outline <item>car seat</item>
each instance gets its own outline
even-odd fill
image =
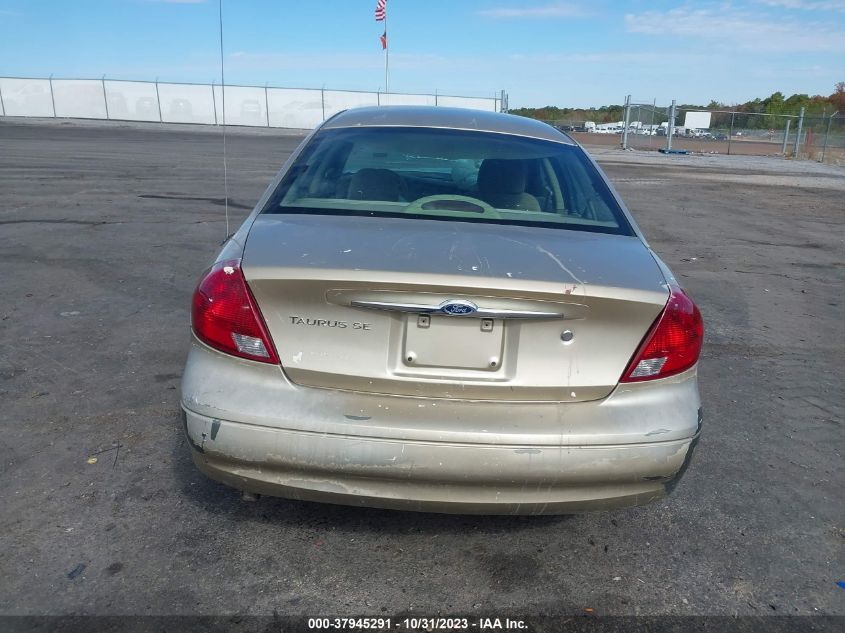
[[[402,200],[404,191],[404,182],[398,174],[388,169],[362,168],[351,176],[347,192],[346,198],[352,200],[368,200],[398,202]]]
[[[492,159],[484,159],[479,169],[477,184],[480,198],[492,206],[497,208],[535,211],[540,212],[541,208],[537,198],[526,192],[526,169],[524,161],[520,160]]]

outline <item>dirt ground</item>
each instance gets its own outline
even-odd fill
[[[189,299],[198,276],[214,256],[225,234],[220,139],[213,130],[179,126],[0,122],[0,255],[4,301],[0,309],[0,614],[412,614],[517,612],[527,614],[728,615],[845,615],[845,556],[842,362],[845,357],[845,169],[775,159],[732,156],[675,156],[592,148],[656,248],[701,307],[707,330],[700,372],[705,415],[703,437],[689,471],[672,497],[646,507],[569,517],[468,517],[405,513],[265,499],[252,504],[195,471],[180,426],[178,385],[189,342]],[[244,218],[300,137],[277,131],[228,131],[232,224]]]

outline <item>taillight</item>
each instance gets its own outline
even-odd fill
[[[634,382],[667,377],[684,371],[692,367],[698,360],[702,346],[704,330],[702,317],[696,305],[680,288],[672,287],[669,299],[661,314],[654,323],[624,372],[621,382]]]
[[[193,295],[192,324],[194,332],[199,339],[215,349],[246,359],[268,363],[279,364],[279,359],[256,303],[245,281],[240,265],[240,260],[227,260],[215,264],[200,281]]]

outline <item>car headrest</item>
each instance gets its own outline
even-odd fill
[[[349,185],[347,198],[357,200],[399,201],[402,190],[402,179],[394,172],[387,169],[363,168],[352,175]]]
[[[516,194],[524,193],[526,185],[526,169],[524,161],[520,160],[494,159],[484,159],[478,171],[478,187],[481,192],[489,193]]]

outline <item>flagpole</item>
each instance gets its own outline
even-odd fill
[[[387,11],[385,10],[384,24],[385,42],[385,93],[388,94],[389,92],[389,43],[388,32]]]

